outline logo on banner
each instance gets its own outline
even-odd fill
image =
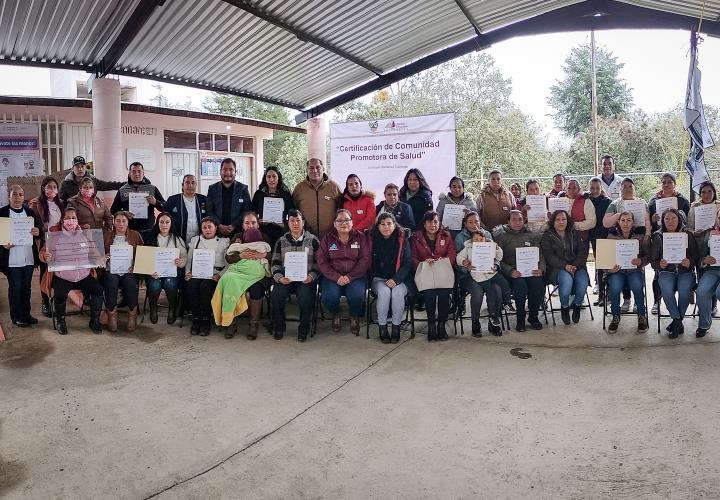
[[[394,133],[406,131],[408,130],[408,123],[392,120],[386,124],[384,131],[390,133]]]
[[[378,122],[377,120],[373,122],[368,122],[369,127],[371,132],[373,133],[377,133],[378,131]]]

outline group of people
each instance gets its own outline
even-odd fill
[[[475,199],[465,189],[464,179],[453,176],[434,209],[433,192],[419,169],[409,169],[400,186],[388,183],[378,204],[357,175],[348,175],[343,188],[329,178],[319,158],[307,161],[307,177],[290,191],[277,167],[268,167],[252,198],[247,186],[236,180],[236,164],[230,157],[221,162],[220,181],[208,187],[208,196],[197,193],[197,180],[192,174],[183,177],[182,192],[164,199],[137,162],[130,165],[127,183],[103,182],[88,174],[84,158],[76,156],[72,171],[59,186],[53,177],[44,178],[39,196],[26,203],[22,187],[12,185],[8,206],[0,208],[0,217],[33,217],[32,244],[0,247],[0,269],[8,276],[11,319],[19,328],[38,323],[29,310],[33,269],[40,267],[43,315],[54,315],[59,334],[68,334],[65,313],[68,294],[80,290],[90,307],[90,329],[117,331],[119,301],[127,307],[127,331],[137,328],[139,280],[145,280],[151,323],[158,322],[158,299],[164,290],[168,303],[167,324],[188,310],[192,313],[192,335],[208,335],[213,325],[221,326],[227,339],[237,334],[237,316],[249,311],[248,340],[257,338],[264,297],[271,297],[273,338],[282,339],[286,331],[285,307],[291,294],[297,297],[299,313],[297,340],[307,340],[319,290],[322,308],[332,317],[332,331],[341,332],[340,298],[347,297],[351,333],[358,335],[369,289],[375,298],[379,337],[383,343],[399,342],[401,324],[407,306],[426,310],[429,341],[448,340],[446,324],[451,310],[469,295],[472,335],[482,337],[481,306],[486,301],[489,333],[502,335],[502,310],[515,311],[515,331],[542,330],[539,315],[548,285],[556,285],[563,324],[579,323],[590,280],[587,265],[589,251],[600,239],[637,240],[639,252],[630,265],[597,271],[598,302],[609,300],[612,317],[608,331],[616,331],[633,295],[640,333],[649,329],[645,298],[645,266],[653,268],[653,314],[663,299],[672,321],[667,329],[672,339],[684,332],[683,320],[696,287],[700,321],[695,335],[702,338],[711,326],[715,297],[720,296],[720,264],[712,254],[710,238],[720,234],[719,203],[714,185],[707,181],[700,190],[700,199],[692,204],[675,189],[675,176],[664,173],[658,192],[637,211],[634,180],[616,175],[612,156],[603,156],[603,175],[591,179],[586,193],[577,180],[556,174],[551,191],[542,193],[539,181],[530,178],[523,188],[516,183],[506,189],[500,170],[490,172],[487,183]],[[175,250],[176,275],[135,274],[132,269],[111,272],[110,249],[112,245],[149,246]],[[669,262],[663,255],[663,234],[686,233],[685,259]],[[529,219],[528,195],[567,199],[566,206]],[[207,250],[214,259],[212,276],[193,276],[193,256]],[[72,254],[82,266],[53,266],[59,242],[78,250]],[[698,206],[713,205],[715,214],[713,227],[696,228]],[[491,248],[487,267],[476,267],[476,248]],[[118,190],[110,209],[97,194],[97,190]],[[521,249],[536,249],[536,261],[520,260]],[[93,246],[87,230],[102,231],[102,244]],[[450,213],[462,213],[462,222],[447,228]],[[94,250],[105,266],[88,266]],[[145,201],[139,215],[137,200],[139,192]]]

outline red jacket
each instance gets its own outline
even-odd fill
[[[376,216],[376,208],[374,202],[374,194],[366,192],[364,192],[357,200],[353,200],[347,193],[343,196],[341,208],[347,209],[351,212],[353,221],[353,228],[363,232],[373,227]]]
[[[324,235],[320,243],[316,257],[318,267],[323,276],[332,281],[337,281],[341,276],[346,275],[352,280],[365,277],[370,267],[371,259],[371,240],[363,233],[353,228],[347,244],[342,243],[335,229]]]
[[[455,263],[457,253],[453,239],[450,233],[446,229],[441,229],[436,236],[435,251],[431,250],[425,238],[424,229],[420,229],[414,233],[411,240],[411,245],[413,268],[416,269],[420,262],[430,259],[449,258],[451,265]]]

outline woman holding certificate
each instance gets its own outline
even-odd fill
[[[589,238],[590,230],[594,229],[596,224],[596,215],[594,206],[590,198],[590,193],[582,193],[578,179],[572,178],[567,183],[567,189],[565,193],[561,193],[559,197],[567,197],[570,201],[570,216],[574,224],[574,230],[579,233],[582,240],[588,244]]]
[[[650,261],[648,240],[641,234],[636,234],[634,230],[635,225],[633,212],[625,211],[618,214],[618,221],[615,228],[609,232],[608,239],[625,242],[616,244],[616,260],[624,260],[624,263],[617,262],[614,268],[608,270],[608,293],[611,305],[612,320],[607,330],[611,333],[617,331],[621,317],[620,295],[625,287],[629,287],[633,294],[637,310],[638,322],[637,331],[643,333],[647,331],[648,325],[644,288],[645,282],[645,274],[643,269]]]
[[[436,211],[439,215],[441,224],[448,228],[454,239],[463,230],[462,221],[465,214],[469,212],[476,212],[476,206],[470,194],[465,191],[464,179],[455,176],[450,179],[448,194],[440,193]],[[444,216],[447,212],[447,217]]]
[[[691,232],[686,229],[682,214],[676,208],[670,208],[662,214],[660,230],[653,234],[651,250],[651,266],[659,272],[658,280],[663,300],[672,319],[671,324],[666,328],[670,333],[668,338],[675,338],[684,333],[683,318],[690,303],[691,293],[696,283],[694,268],[699,261],[699,254],[697,244]]]
[[[547,196],[541,192],[539,181],[535,179],[529,179],[526,183],[526,195],[522,202],[519,206],[527,226],[527,230],[535,234],[542,234],[547,228],[548,206]]]
[[[192,238],[188,247],[188,253],[185,278],[187,282],[187,296],[193,316],[191,331],[191,335],[207,336],[210,332],[212,311],[211,304],[211,298],[215,291],[218,281],[226,269],[225,254],[229,244],[228,238],[218,237],[217,232],[219,222],[212,215],[201,219],[201,234]],[[196,250],[204,263],[209,260],[211,269],[206,269],[207,266],[193,266],[193,255]]]
[[[280,170],[276,167],[271,166],[266,168],[261,182],[252,199],[253,210],[259,215],[261,231],[272,248],[275,243],[285,232],[283,221],[285,221],[289,210],[294,208],[292,193],[285,184]]]
[[[570,294],[574,294],[574,303],[572,307],[572,323],[579,323],[581,309],[589,284],[589,277],[586,269],[588,252],[588,243],[582,240],[579,233],[574,228],[574,224],[568,213],[561,209],[551,215],[547,231],[543,234],[540,245],[546,263],[548,282],[557,285],[561,306],[561,318],[565,325],[570,325]]]
[[[393,215],[389,213],[381,213],[371,233],[372,245],[371,287],[377,297],[376,305],[379,329],[379,335],[382,343],[398,343],[400,338],[400,329],[408,290],[405,282],[411,274],[412,264],[410,245],[403,230],[397,223]],[[387,326],[389,309],[392,309],[391,326],[390,333]]]
[[[138,232],[129,228],[129,222],[132,217],[131,213],[121,210],[114,215],[114,229],[104,235],[105,256],[108,261],[105,272],[102,273],[101,281],[104,289],[106,322],[108,329],[112,332],[117,331],[117,305],[118,291],[121,290],[128,308],[127,331],[132,332],[136,329],[138,310],[138,280],[132,271],[136,247],[143,244],[142,238]]]
[[[72,206],[76,211],[77,216],[81,229],[102,229],[105,234],[113,228],[113,217],[110,211],[104,204],[102,200],[98,198],[93,178],[87,177],[81,181],[79,193],[68,200],[68,206]]]
[[[295,293],[298,298],[299,320],[297,339],[301,343],[307,339],[312,316],[319,273],[315,260],[315,256],[319,247],[319,241],[313,234],[305,230],[305,218],[299,210],[292,209],[288,211],[287,223],[289,231],[276,242],[272,258],[271,272],[274,283],[271,296],[273,311],[274,333],[274,340],[282,340],[286,329],[285,316],[285,305],[290,294]]]
[[[702,272],[697,289],[697,303],[699,315],[699,325],[696,331],[696,337],[700,338],[705,336],[711,327],[713,314],[713,304],[720,296],[720,211],[716,216],[714,226],[705,236],[702,246],[701,254],[702,258],[701,263]]]
[[[148,302],[150,310],[150,322],[155,325],[158,320],[158,302],[161,291],[164,289],[168,302],[167,324],[173,324],[176,319],[179,289],[183,272],[187,259],[187,247],[183,238],[173,231],[173,220],[170,212],[161,212],[158,216],[153,227],[147,237],[146,246],[157,247],[167,249],[177,249],[178,255],[174,262],[177,267],[177,276],[161,277],[155,274],[146,278]]]
[[[373,193],[369,193],[363,189],[361,181],[358,176],[354,174],[350,174],[346,180],[346,186],[344,190],[340,206],[350,211],[353,219],[353,227],[357,230],[366,232],[372,228],[376,217],[376,208],[374,202],[375,197]]]

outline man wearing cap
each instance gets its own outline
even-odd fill
[[[97,179],[91,174],[87,172],[87,165],[84,156],[76,156],[73,160],[73,170],[66,176],[61,185],[60,190],[60,198],[65,202],[71,197],[78,194],[81,181],[86,177],[93,179],[95,183],[96,191],[110,191],[119,189],[125,182],[115,181],[105,181]]]

